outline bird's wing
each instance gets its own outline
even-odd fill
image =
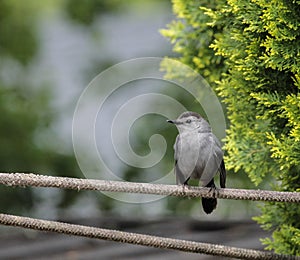
[[[220,158],[222,158],[222,160],[219,164],[220,180],[220,186],[221,188],[225,188],[226,178],[226,170],[223,158],[223,153]],[[214,139],[216,145],[221,149],[221,144],[218,139],[215,135],[213,135]]]
[[[218,138],[213,134],[213,138],[216,145],[217,145],[221,150],[222,146]]]
[[[220,145],[221,144],[216,142],[217,138],[213,135],[208,137],[204,140],[202,140],[203,144],[205,141],[205,145],[201,145],[202,149],[201,147],[202,156],[205,156],[204,161],[203,159],[204,164],[202,170],[202,174],[200,179],[202,186],[206,186],[214,177],[218,171],[219,169],[221,173],[221,167],[223,159],[223,152],[220,146]],[[223,180],[225,178],[222,178],[222,182]],[[225,174],[226,176],[226,171]],[[222,184],[223,186],[223,181]]]
[[[174,147],[175,153],[174,151],[175,166],[174,170],[176,178],[176,184],[180,185],[184,184],[188,181],[189,177],[185,176],[180,169],[178,164],[179,156],[179,152],[181,148],[180,147],[180,135],[178,135],[175,142]]]
[[[178,152],[180,148],[180,137],[181,136],[177,135],[174,145],[174,155],[175,165],[177,164],[178,158],[179,157]]]
[[[220,158],[222,158],[222,159],[219,163],[220,180],[220,186],[221,188],[225,188],[226,178],[226,170],[223,158],[223,152],[221,156],[220,154]],[[214,134],[214,140],[216,145],[221,149],[221,144],[216,136]]]

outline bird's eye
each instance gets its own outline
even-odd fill
[[[187,122],[185,123],[191,123],[191,120],[189,119],[185,121]]]

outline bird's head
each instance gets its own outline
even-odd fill
[[[211,128],[205,119],[202,118],[199,114],[195,112],[188,111],[183,113],[175,120],[167,120],[167,122],[174,124],[175,124],[178,129],[179,132],[193,131],[198,130],[198,132],[211,132]]]

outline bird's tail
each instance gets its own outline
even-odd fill
[[[202,206],[206,214],[209,214],[216,208],[217,204],[217,199],[215,198],[202,198]],[[215,190],[216,187],[214,183],[214,182],[213,178],[212,181],[208,184],[205,186],[211,188],[213,190]]]

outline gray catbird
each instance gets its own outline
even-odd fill
[[[175,166],[176,184],[187,185],[189,179],[199,179],[199,184],[204,187],[209,187],[215,191],[214,177],[219,170],[220,174],[220,186],[225,189],[226,173],[221,145],[217,138],[212,132],[210,125],[197,113],[188,111],[180,115],[178,119],[174,120],[166,120],[170,123],[175,124],[179,132],[174,145],[175,155],[174,154],[175,162]],[[216,207],[217,203],[217,198],[202,198],[202,204],[204,211],[208,214],[212,212]]]

